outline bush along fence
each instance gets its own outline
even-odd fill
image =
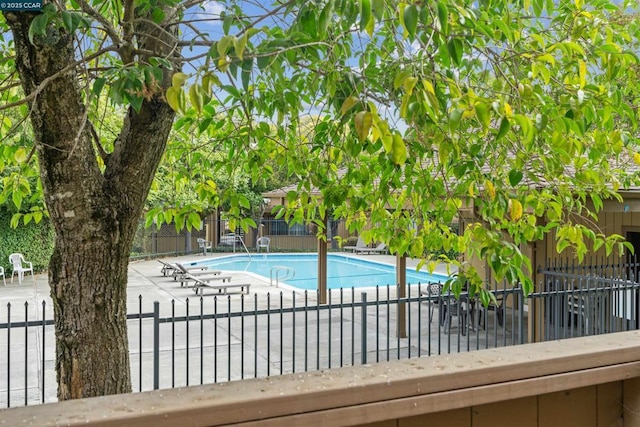
[[[584,287],[562,289],[558,286],[534,293],[525,298],[519,288],[505,288],[494,291],[497,302],[485,308],[464,293],[457,300],[451,294],[442,294],[440,285],[410,285],[408,297],[396,298],[396,287],[382,287],[366,292],[352,288],[330,292],[328,304],[317,305],[316,293],[273,293],[265,295],[235,295],[207,297],[161,304],[154,301],[152,311],[143,311],[143,300],[139,298],[139,311],[128,315],[133,389],[137,391],[214,383],[410,358],[521,344],[527,342],[532,329],[542,330],[541,339],[548,340],[634,329],[638,327],[635,301],[639,295],[637,283],[627,282],[621,286],[599,281]],[[43,301],[42,306],[8,304],[0,310],[0,341],[0,407],[18,406],[56,401],[56,389],[54,365],[55,349],[53,321],[46,316],[50,309]],[[397,321],[398,312],[406,320],[400,325]]]

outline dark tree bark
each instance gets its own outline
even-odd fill
[[[56,363],[59,399],[63,400],[131,391],[126,315],[126,293],[129,256],[136,228],[154,175],[165,147],[174,116],[162,95],[170,80],[168,71],[156,92],[147,96],[139,112],[129,109],[113,152],[106,157],[102,167],[98,161],[99,151],[93,137],[81,86],[83,78],[76,67],[68,67],[79,59],[72,34],[51,24],[45,36],[35,36],[32,44],[28,36],[29,27],[35,15],[26,13],[4,13],[15,40],[16,64],[26,94],[36,94],[31,104],[31,117],[46,202],[56,234],[55,248],[49,265],[49,279],[54,306],[56,341]],[[148,51],[156,51],[158,56],[168,57],[174,43],[173,31],[162,31],[155,25],[151,35],[149,29],[137,28],[137,43]]]

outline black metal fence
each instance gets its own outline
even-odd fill
[[[577,336],[610,333],[640,328],[638,312],[640,297],[638,278],[639,263],[635,260],[623,259],[617,263],[612,263],[601,260],[593,259],[579,265],[566,262],[560,262],[548,265],[546,269],[539,271],[543,278],[543,304],[538,306],[539,315],[535,317],[537,329],[546,340]]]
[[[529,341],[531,331],[541,331],[541,340],[565,338],[634,329],[638,328],[637,303],[639,284],[629,281],[622,283],[608,279],[580,279],[566,276],[561,280],[550,273],[547,288],[525,298],[520,288],[494,290],[495,301],[486,308],[463,292],[458,299],[449,294],[442,294],[440,284],[408,286],[408,297],[398,297],[397,287],[380,287],[364,292],[354,288],[330,291],[328,304],[317,304],[316,293],[277,292],[264,295],[232,295],[195,298],[163,305],[157,302],[144,308],[142,297],[138,298],[138,312],[128,315],[132,378],[135,391],[213,383],[362,364],[521,344]],[[51,308],[44,301],[41,306],[7,304],[5,313],[0,313],[7,323],[0,323],[0,407],[35,404],[57,400],[54,368],[55,348],[53,321],[47,316]]]

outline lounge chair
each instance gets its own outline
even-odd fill
[[[359,249],[364,249],[368,248],[363,239],[360,235],[358,238],[355,246],[343,246],[343,250],[346,251],[350,251],[354,252]]]
[[[224,282],[231,280],[231,276],[222,276],[221,271],[209,270],[207,271],[191,272],[181,275],[179,279],[181,287],[189,287],[189,282],[197,279],[203,281],[209,281],[220,280]]]
[[[176,267],[172,274],[175,281],[183,278],[187,274],[206,274],[215,273],[219,274],[221,271],[213,270],[209,270],[208,266],[202,265],[185,265],[179,262],[174,262],[175,267]]]
[[[13,276],[17,273],[19,282],[21,284],[23,280],[25,272],[30,272],[34,281],[35,279],[33,273],[33,267],[32,263],[25,260],[22,254],[18,253],[14,253],[9,256],[9,260],[12,266],[12,271],[11,282],[13,282]]]
[[[173,274],[173,273],[177,268],[175,264],[162,261],[163,260],[156,260],[162,264],[161,272],[163,276],[168,276],[169,274]]]
[[[354,253],[359,254],[371,254],[382,253],[386,254],[388,251],[385,243],[380,243],[377,247],[373,248],[366,247],[364,248],[357,248],[353,250]]]
[[[229,289],[239,289],[243,294],[246,288],[247,295],[249,293],[251,284],[245,283],[225,283],[225,281],[230,282],[231,277],[225,277],[217,276],[207,277],[187,275],[187,279],[194,281],[193,291],[197,294],[203,295],[204,288],[216,290],[220,293],[227,294]],[[222,280],[222,283],[211,283],[216,280]]]

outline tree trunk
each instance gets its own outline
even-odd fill
[[[28,31],[35,14],[6,12],[5,17],[12,30],[16,51],[16,64],[26,94],[36,94],[31,103],[31,118],[46,202],[56,233],[56,242],[49,268],[49,278],[54,308],[56,339],[56,365],[58,384],[58,399],[63,400],[131,391],[126,314],[126,293],[129,256],[137,225],[154,175],[167,141],[174,114],[162,97],[166,83],[144,101],[139,112],[129,109],[112,153],[103,157],[104,166],[98,161],[99,151],[91,130],[77,68],[68,66],[78,59],[73,35],[54,25],[49,26],[46,36],[36,36],[30,43]],[[155,47],[149,42],[145,45],[150,51]],[[170,47],[166,40],[157,43]],[[164,82],[171,81],[166,71]]]

